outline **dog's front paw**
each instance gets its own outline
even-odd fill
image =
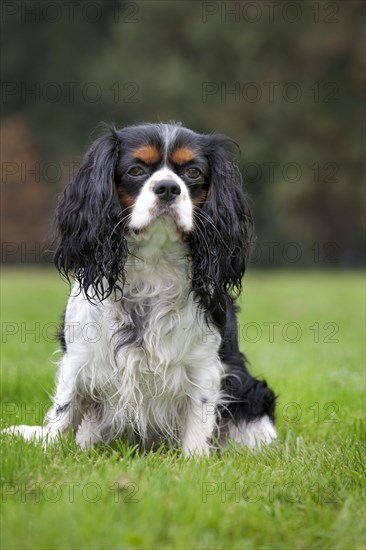
[[[184,456],[189,457],[208,457],[210,453],[210,449],[208,444],[207,446],[202,446],[194,448],[192,446],[192,448],[184,446],[183,447],[182,449]]]
[[[210,448],[209,444],[205,441],[201,439],[191,438],[184,438],[182,444],[182,451],[185,456],[190,457],[209,456],[210,452]]]
[[[91,407],[84,416],[79,427],[78,428],[76,434],[76,442],[80,449],[86,450],[92,447],[96,444],[101,441],[100,424],[98,418],[98,413],[95,408]]]

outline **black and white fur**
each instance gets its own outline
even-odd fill
[[[230,440],[251,447],[275,440],[274,416],[275,396],[265,383],[250,376],[238,346],[236,314],[233,296],[240,292],[251,235],[251,218],[238,170],[229,162],[224,146],[229,139],[221,135],[199,135],[175,123],[134,126],[118,130],[110,128],[107,134],[92,145],[80,169],[65,191],[57,212],[58,247],[55,256],[56,267],[67,277],[72,273],[75,281],[67,306],[61,340],[64,352],[59,368],[56,393],[44,427],[17,427],[27,437],[40,436],[52,439],[70,429],[75,430],[77,444],[83,448],[124,436],[148,449],[162,441],[181,445],[184,454],[207,454],[216,441],[224,448]]]

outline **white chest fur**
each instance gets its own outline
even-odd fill
[[[61,364],[61,373],[73,380],[79,396],[88,401],[99,404],[98,430],[110,437],[136,431],[142,439],[148,441],[157,433],[162,437],[176,439],[183,433],[193,407],[196,422],[207,423],[206,406],[218,403],[222,366],[218,356],[220,337],[216,328],[207,325],[203,314],[190,291],[190,264],[187,248],[165,222],[154,224],[149,236],[129,242],[131,254],[126,265],[126,281],[123,298],[118,300],[110,298],[96,305],[90,304],[83,296],[74,291],[67,308],[65,324],[72,323],[72,336],[66,332],[67,352]]]

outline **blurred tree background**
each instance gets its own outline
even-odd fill
[[[251,262],[257,266],[359,267],[364,265],[364,187],[365,4],[360,1],[313,2],[239,1],[128,1],[106,0],[63,1],[3,0],[1,10],[3,44],[1,144],[2,172],[2,261],[6,263],[48,261],[42,250],[50,241],[48,226],[59,194],[98,131],[99,121],[112,122],[119,126],[148,121],[178,121],[199,132],[224,132],[240,144],[241,154],[235,155],[252,201],[256,221],[257,245]]]

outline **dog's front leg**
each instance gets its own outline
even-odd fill
[[[187,412],[182,434],[182,449],[184,454],[188,456],[195,455],[209,455],[210,446],[209,441],[213,434],[216,421],[216,406],[212,404],[212,406],[208,412],[207,406],[207,400],[203,398],[199,399],[190,399],[187,406]]]
[[[56,439],[58,435],[67,432],[70,428],[75,429],[80,424],[82,416],[82,406],[80,398],[76,393],[75,376],[71,376],[73,371],[70,367],[66,354],[61,363],[56,394],[53,400],[53,405],[46,415],[44,426],[29,426],[23,425],[13,426],[7,429],[6,432],[15,435],[21,435],[24,439],[29,440],[41,441],[46,443]]]
[[[56,438],[59,433],[61,434],[66,432],[70,429],[75,430],[82,420],[83,410],[81,399],[77,392],[76,379],[78,370],[71,360],[67,352],[61,362],[56,391],[52,407],[48,412],[45,419],[46,424],[45,431],[50,440]]]

